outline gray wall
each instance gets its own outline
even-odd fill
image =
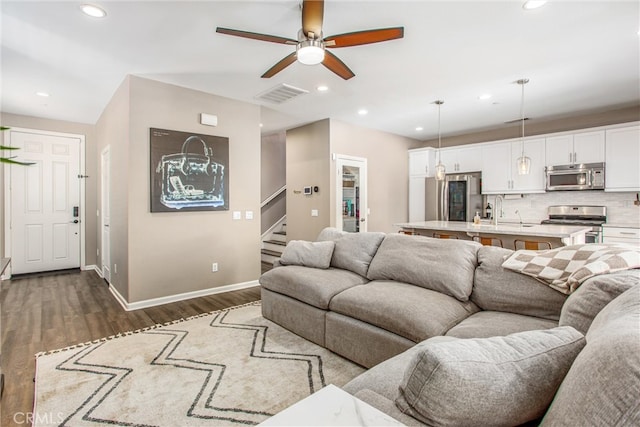
[[[286,134],[285,131],[261,136],[261,202],[265,200],[286,184]],[[270,202],[261,209],[261,233],[264,233],[286,214],[286,193],[281,193],[278,197]]]
[[[370,212],[367,231],[396,232],[398,227],[393,227],[393,223],[404,222],[408,221],[408,149],[417,141],[412,139],[384,132],[361,127],[345,123],[335,120],[331,120],[331,153],[367,158],[367,187],[368,205]],[[332,161],[330,169],[331,211],[335,212],[336,194],[336,163]]]
[[[128,198],[128,245],[129,303],[138,301],[256,280],[260,274],[260,119],[260,111],[258,106],[176,86],[131,76],[130,81],[130,104],[127,188],[120,196]],[[229,137],[229,211],[150,213],[149,131],[151,127]],[[203,112],[218,115],[218,127],[199,125],[199,115]],[[233,210],[242,211],[242,220],[232,220]],[[254,220],[245,220],[244,211],[254,211]],[[219,263],[219,271],[212,274],[210,265],[214,262]]]
[[[287,198],[286,202],[287,210],[287,240],[314,240],[322,229],[330,225],[331,218],[330,205],[330,139],[330,123],[329,118],[286,131],[286,168]],[[303,186],[318,186],[320,191],[309,196],[302,195]],[[312,217],[310,213],[313,209],[318,210],[318,217]]]

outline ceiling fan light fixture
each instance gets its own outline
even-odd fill
[[[297,46],[297,50],[296,55],[299,62],[306,65],[315,65],[323,62],[325,54],[324,48],[323,44],[321,40],[307,40],[300,42]]]

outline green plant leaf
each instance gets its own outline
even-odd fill
[[[2,146],[0,146],[0,150],[15,150],[19,149],[18,147]]]
[[[35,164],[36,163],[30,162],[22,162],[14,160],[13,159],[12,161],[13,157],[9,158],[4,157],[0,157],[0,163],[13,164],[27,166]]]

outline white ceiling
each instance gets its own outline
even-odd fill
[[[324,36],[374,28],[405,26],[405,38],[389,42],[331,50],[357,74],[346,82],[322,66],[307,66],[295,63],[271,79],[260,79],[260,75],[295,48],[214,33],[217,26],[295,38],[300,27],[299,1],[97,1],[109,14],[102,20],[87,17],[79,11],[79,1],[2,1],[2,112],[94,124],[126,74],[133,74],[252,103],[263,105],[263,132],[277,131],[328,117],[422,140],[433,138],[437,133],[437,108],[431,102],[442,98],[442,134],[448,135],[504,126],[504,122],[520,117],[520,87],[513,82],[525,76],[531,80],[525,90],[525,115],[533,120],[640,104],[640,1],[551,1],[533,12],[522,9],[522,0],[484,1],[327,1],[325,7]],[[306,94],[279,105],[257,102],[256,95],[282,82],[310,91]],[[314,90],[320,83],[330,87],[324,94]],[[484,92],[494,95],[488,102],[477,99]],[[51,93],[47,99],[35,95],[37,90]],[[361,107],[370,111],[365,117],[356,114]]]

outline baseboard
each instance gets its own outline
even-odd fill
[[[112,284],[109,285],[109,289],[120,304],[126,311],[130,311],[157,306],[174,302],[186,300],[199,297],[222,293],[254,287],[260,285],[257,280],[228,285],[196,291],[184,293],[163,297],[156,298],[130,303],[124,298]]]
[[[103,277],[102,271],[97,267],[99,266],[96,265],[86,265],[80,268],[82,269],[80,270],[85,271],[94,270],[102,279]]]

